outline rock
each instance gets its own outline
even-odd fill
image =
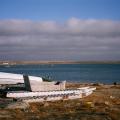
[[[91,108],[93,108],[95,106],[93,102],[85,102],[85,104],[84,102],[82,106],[84,107]]]
[[[46,107],[50,105],[48,104],[50,103],[46,102],[44,103],[44,107]]]
[[[114,82],[113,85],[117,85],[117,82]]]
[[[110,96],[111,100],[112,99],[116,98],[114,96]]]
[[[109,106],[111,104],[107,101],[103,102],[106,103],[104,104]]]
[[[94,83],[91,85],[96,86],[103,86],[105,84],[99,83]]]
[[[76,106],[79,106],[83,103],[81,102],[82,103],[77,103]]]
[[[29,108],[29,104],[25,102],[15,102],[8,104],[9,105],[5,108],[12,109],[19,108],[20,109],[24,109]]]

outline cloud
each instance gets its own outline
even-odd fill
[[[119,60],[120,58],[120,47],[119,49],[120,43],[120,21],[104,20],[99,20],[91,19],[83,20],[75,18],[72,18],[63,23],[59,23],[55,21],[42,21],[20,20],[0,20],[0,59],[3,60],[7,59],[16,60]]]

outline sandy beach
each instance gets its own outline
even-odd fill
[[[71,83],[67,83],[67,88],[75,88],[85,86],[93,86],[97,88],[92,94],[86,97],[81,99],[71,100],[62,100],[53,102],[31,103],[23,103],[17,102],[11,103],[11,100],[0,98],[0,120],[14,120],[12,119],[21,120],[46,120],[120,120],[120,85],[113,85],[93,84],[89,84]]]

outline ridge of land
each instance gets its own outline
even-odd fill
[[[0,65],[22,65],[37,64],[120,64],[120,61],[0,61]]]

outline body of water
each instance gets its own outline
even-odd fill
[[[0,72],[6,72],[13,73],[26,74],[30,75],[39,76],[52,79],[53,80],[55,80],[62,81],[62,80],[79,82],[86,83],[90,82],[95,83],[105,83],[110,84],[114,82],[116,82],[120,83],[120,64],[46,64],[44,65],[22,65],[4,66],[0,66]]]

